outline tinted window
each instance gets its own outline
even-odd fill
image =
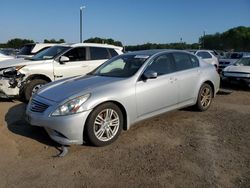
[[[199,53],[195,54],[203,59],[208,59],[213,57],[207,52],[197,52]]]
[[[243,54],[239,53],[232,53],[230,58],[233,59],[239,59],[243,57]]]
[[[157,72],[158,75],[162,75],[170,73],[175,72],[175,67],[170,55],[162,55],[158,57],[147,67],[146,71],[151,70]]]
[[[114,57],[118,55],[118,53],[113,49],[108,49],[110,53],[111,57]]]
[[[174,61],[175,59],[176,69],[179,71],[188,69],[193,68],[193,63],[190,58],[190,55],[185,53],[173,53]]]
[[[71,61],[82,61],[86,60],[86,49],[84,48],[75,48],[71,50],[64,54],[64,56],[68,57],[70,60]]]
[[[90,52],[91,60],[96,60],[107,59],[111,58],[109,56],[109,54],[106,48],[94,47],[90,47]]]

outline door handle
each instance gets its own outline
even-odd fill
[[[62,78],[64,76],[62,75],[54,75],[55,78]]]

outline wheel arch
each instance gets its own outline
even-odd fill
[[[53,81],[47,76],[42,74],[34,74],[29,76],[28,76],[25,81],[26,83],[32,80],[39,79],[45,80],[49,82]]]
[[[120,102],[113,100],[108,100],[103,102],[96,104],[98,105],[95,105],[93,109],[94,109],[103,104],[108,103],[112,103],[119,107],[123,115],[123,130],[128,130],[128,119],[127,112],[124,106],[124,104],[123,106]],[[89,113],[88,117],[90,115]]]
[[[213,82],[209,80],[208,80],[204,82],[203,83],[201,86],[204,84],[208,84],[212,89],[213,94],[213,98],[214,98],[216,94],[215,91],[215,86]]]

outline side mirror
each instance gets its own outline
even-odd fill
[[[59,59],[59,63],[62,64],[66,64],[64,63],[69,62],[70,59],[69,58],[65,56],[61,56]]]
[[[158,75],[157,72],[150,70],[148,71],[147,71],[143,74],[144,78],[149,79],[153,79],[157,78]]]

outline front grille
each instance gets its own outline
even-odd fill
[[[48,105],[43,103],[36,100],[32,99],[30,106],[30,110],[34,112],[44,113],[43,112],[50,106]]]

